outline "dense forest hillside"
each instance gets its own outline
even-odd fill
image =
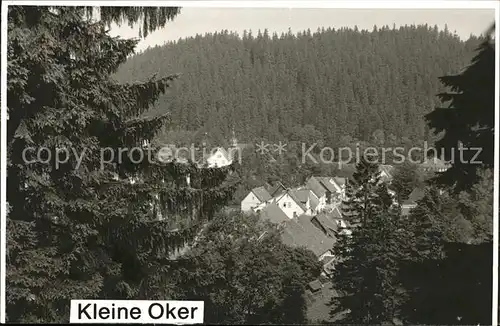
[[[219,143],[229,138],[233,128],[239,140],[250,141],[263,137],[270,140],[290,139],[306,126],[315,128],[315,134],[328,145],[336,146],[343,137],[367,141],[383,130],[385,142],[400,143],[402,138],[416,143],[430,137],[423,116],[438,105],[436,94],[443,89],[437,77],[458,73],[471,59],[478,44],[476,36],[463,41],[451,32],[426,25],[412,26],[398,28],[374,27],[372,31],[344,28],[336,30],[331,28],[293,34],[271,35],[266,31],[256,33],[246,32],[241,36],[227,31],[188,38],[149,49],[130,58],[114,76],[121,81],[144,80],[156,72],[160,76],[176,73],[182,74],[170,92],[162,97],[154,109],[155,113],[172,112],[172,124],[165,130],[181,130],[208,136],[213,141]]]

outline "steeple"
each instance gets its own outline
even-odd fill
[[[231,141],[232,147],[237,147],[238,143],[235,135],[234,128],[233,126],[232,131],[232,137]]]

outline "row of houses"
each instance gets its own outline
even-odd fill
[[[252,189],[241,202],[241,212],[259,212],[267,206],[271,204],[276,204],[289,219],[305,214],[309,216],[315,215],[326,210],[330,210],[341,202],[345,197],[346,178],[336,177],[325,177],[313,176],[308,179],[304,185],[293,188],[287,188],[278,181],[274,186],[263,186]]]
[[[348,178],[341,177],[311,176],[303,185],[293,188],[288,188],[279,182],[273,185],[266,185],[252,189],[241,202],[241,211],[247,213],[259,213],[262,218],[282,227],[282,238],[285,243],[295,246],[303,246],[313,251],[324,263],[326,273],[329,264],[333,262],[333,257],[330,250],[335,242],[335,237],[341,232],[349,232],[349,223],[342,218],[340,203],[346,199],[346,186]],[[411,210],[417,206],[417,202],[424,197],[424,190],[416,187],[403,202],[398,203],[394,191],[389,190],[394,199],[394,203],[401,206],[402,214],[407,216]],[[428,171],[442,172],[449,167],[443,161],[436,159],[430,159],[420,167]],[[394,176],[394,165],[379,165],[380,181],[390,184]]]
[[[285,244],[296,247],[304,247],[312,251],[323,264],[323,274],[330,274],[333,268],[334,258],[332,249],[336,241],[336,236],[340,233],[350,233],[348,223],[342,219],[340,204],[345,198],[346,178],[335,177],[311,176],[303,185],[293,188],[286,188],[282,183],[278,182],[273,185],[266,185],[252,189],[241,202],[241,211],[247,213],[258,213],[263,220],[267,220],[277,225],[281,230],[282,240]]]

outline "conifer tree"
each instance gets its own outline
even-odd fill
[[[346,188],[346,199],[343,203],[342,212],[345,219],[353,224],[359,224],[364,225],[370,218],[374,216],[382,209],[391,206],[392,202],[391,196],[388,192],[387,186],[381,180],[379,166],[376,162],[376,157],[372,156],[362,155],[359,162],[356,166],[356,170]]]
[[[344,203],[343,212],[346,219],[357,225],[348,233],[340,233],[334,251],[339,261],[335,267],[333,282],[340,293],[339,297],[333,299],[332,315],[348,312],[346,317],[339,322],[344,323],[374,324],[392,320],[397,315],[399,307],[404,300],[404,292],[398,278],[399,268],[403,255],[409,251],[404,249],[404,244],[408,236],[408,230],[404,226],[405,222],[400,216],[399,207],[394,205],[392,196],[388,191],[387,185],[381,181],[378,164],[373,163],[376,158],[363,156],[358,164],[352,180],[347,187],[347,199]]]
[[[7,222],[7,319],[11,322],[68,322],[70,299],[115,299],[148,298],[170,265],[169,256],[193,237],[201,225],[231,196],[234,186],[227,177],[229,169],[204,169],[195,164],[155,161],[155,149],[140,154],[144,140],[151,139],[166,121],[168,115],[148,115],[148,109],[167,89],[175,76],[154,76],[143,82],[120,84],[110,77],[134,50],[138,41],[109,36],[106,27],[112,22],[142,23],[141,31],[144,35],[165,24],[179,12],[179,8],[152,8],[122,7],[100,8],[100,20],[90,20],[92,8],[74,7],[8,6],[8,146],[7,195],[11,208]],[[43,161],[31,162],[41,148],[47,149],[42,154]],[[164,218],[159,222],[153,205],[155,201]],[[191,180],[190,185],[185,184],[187,174]],[[119,149],[129,149],[119,156]],[[139,182],[130,183],[131,177]],[[58,165],[56,158],[64,161]]]
[[[403,245],[410,235],[397,209],[392,209],[384,211],[380,211],[367,220],[363,226],[353,229],[351,235],[341,235],[333,250],[340,260],[336,266],[332,277],[336,289],[340,295],[332,300],[333,308],[330,314],[335,315],[347,312],[344,319],[337,321],[342,324],[380,324],[398,318],[400,308],[406,299],[406,294],[399,278],[399,272],[401,264],[406,258],[408,251]]]
[[[495,47],[491,35],[495,27],[493,25],[486,37],[477,49],[477,54],[473,59],[470,65],[458,74],[441,77],[441,82],[450,90],[439,94],[441,101],[450,105],[445,108],[437,108],[426,116],[429,127],[433,128],[436,134],[444,132],[444,136],[436,142],[435,146],[439,153],[443,152],[445,160],[452,160],[452,167],[445,172],[438,175],[434,181],[440,184],[454,186],[457,191],[469,189],[480,180],[480,170],[484,168],[494,168],[494,136],[495,70]],[[461,154],[458,152],[461,145],[464,149]]]

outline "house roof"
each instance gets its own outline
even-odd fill
[[[313,218],[314,219],[327,231],[329,230],[333,231],[337,231],[338,227],[337,223],[330,217],[324,213],[320,213]]]
[[[309,190],[309,192],[310,206],[312,210],[315,210],[319,204],[319,199],[314,195],[312,191]]]
[[[421,166],[421,167],[425,168],[438,169],[442,169],[449,168],[450,166],[450,164],[436,157],[431,157],[433,158],[429,158],[422,163]]]
[[[414,204],[425,196],[425,191],[421,188],[415,188],[409,195],[407,199],[408,200],[405,200],[403,204]]]
[[[297,189],[287,189],[286,192],[285,192],[277,197],[275,197],[277,202],[279,200],[287,194],[289,195],[292,200],[296,202],[299,207],[305,212],[307,210],[305,206],[305,203],[300,200],[301,199],[297,197]]]
[[[329,177],[316,177],[320,182],[320,184],[330,192],[332,193],[337,192],[337,188],[334,182],[333,178]]]
[[[265,188],[266,187],[260,186],[262,187],[259,187],[252,189],[253,194],[262,202],[272,199],[271,195],[269,193]]]
[[[287,215],[281,210],[276,203],[271,203],[261,210],[260,214],[263,219],[268,220],[273,223],[278,224],[289,221],[289,219]]]
[[[309,283],[308,284],[309,288],[314,292],[320,290],[323,286],[321,282],[317,279]]]
[[[269,191],[270,195],[274,197],[278,195],[280,195],[286,191],[286,188],[281,182],[277,181],[274,185],[269,187]]]
[[[316,177],[312,176],[307,180],[306,185],[310,190],[312,190],[317,197],[320,198],[326,194],[326,190],[324,187]]]
[[[299,188],[294,190],[294,193],[297,199],[301,201],[301,203],[305,205],[309,199],[310,208],[314,210],[319,204],[319,200],[313,193],[310,189],[303,188]]]
[[[301,215],[298,219],[294,220],[294,219],[287,221],[283,230],[282,237],[284,243],[290,246],[300,247],[304,247],[312,251],[318,257],[334,247],[335,239],[326,235],[311,222],[311,217],[306,215]]]
[[[310,190],[308,189],[302,189],[298,188],[300,189],[292,189],[297,199],[301,201],[302,203],[306,203],[308,201],[309,197]]]

